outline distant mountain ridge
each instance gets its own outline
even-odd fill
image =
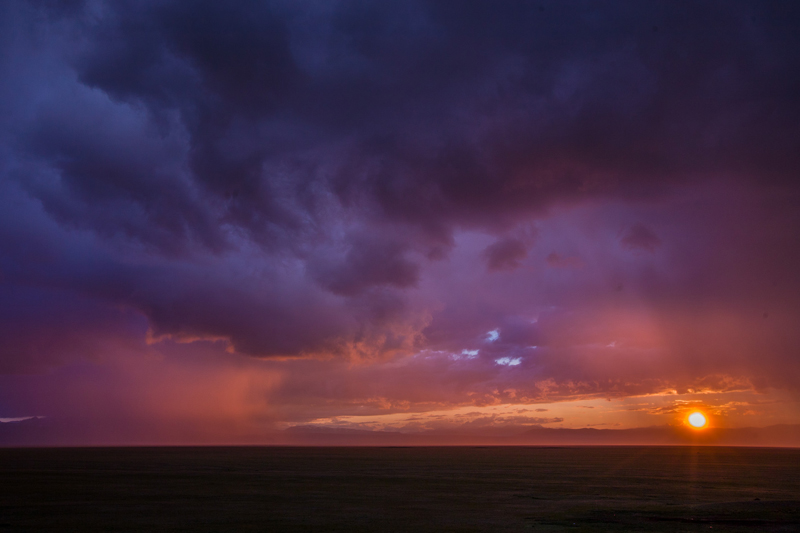
[[[386,443],[409,445],[630,445],[702,445],[800,447],[800,425],[776,425],[762,428],[711,428],[700,430],[669,426],[661,426],[625,429],[570,428],[548,428],[540,426],[520,429],[512,434],[508,428],[502,428],[503,433],[445,430],[410,433],[391,431],[375,431],[313,426],[296,426],[286,430],[287,442],[308,445],[337,445],[380,445]]]
[[[776,425],[759,428],[709,428],[701,430],[671,426],[658,426],[626,429],[560,428],[510,426],[477,430],[435,430],[420,432],[380,431],[308,425],[294,426],[282,431],[215,439],[171,439],[145,438],[135,441],[121,435],[99,436],[83,429],[80,424],[35,417],[30,419],[0,423],[0,447],[35,446],[150,445],[202,445],[221,444],[327,446],[388,446],[477,445],[689,445],[800,447],[800,425]]]

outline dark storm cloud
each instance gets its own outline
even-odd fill
[[[335,294],[353,296],[372,286],[390,285],[401,289],[415,286],[419,277],[418,266],[404,257],[404,246],[388,241],[376,242],[355,238],[342,262],[333,266],[327,265],[318,267],[316,276],[320,283]]]
[[[92,230],[106,237],[117,235],[154,246],[165,252],[179,253],[196,240],[213,250],[220,248],[222,238],[210,211],[201,203],[181,160],[185,147],[178,133],[159,135],[142,115],[134,109],[120,108],[94,98],[71,101],[72,107],[40,109],[37,123],[24,139],[37,163],[23,169],[24,176],[21,181],[31,195],[35,196],[53,217],[67,224]],[[45,165],[58,179],[46,180],[36,175]]]
[[[3,179],[6,203],[17,202],[19,219],[5,218],[3,259],[8,283],[57,291],[60,299],[87,298],[99,305],[122,306],[146,318],[154,336],[227,339],[237,351],[258,355],[345,353],[352,347],[416,347],[424,331],[432,340],[469,329],[442,328],[465,310],[453,310],[460,296],[444,295],[434,304],[408,295],[421,287],[424,269],[449,257],[457,230],[479,230],[496,236],[484,254],[489,270],[515,269],[526,256],[528,243],[509,233],[518,222],[587,200],[635,200],[665,198],[678,187],[710,177],[791,188],[800,167],[800,104],[796,96],[800,80],[799,8],[788,3],[492,2],[302,2],[142,2],[9,2],[2,7]],[[501,303],[487,317],[476,313],[470,329],[500,327],[502,335],[518,335],[521,351],[539,335],[507,326]],[[634,226],[622,244],[649,251],[659,239],[644,226]],[[34,225],[39,245],[21,242],[15,229]],[[431,309],[446,309],[445,316],[433,319]]]
[[[784,4],[718,6],[709,2],[689,5],[618,3],[597,4],[503,3],[327,4],[243,3],[136,3],[104,5],[98,17],[88,9],[71,20],[87,37],[70,62],[81,84],[141,108],[145,120],[161,126],[161,135],[184,139],[183,156],[190,180],[222,204],[219,216],[270,242],[282,233],[315,229],[320,189],[333,191],[344,203],[368,201],[383,215],[445,235],[454,222],[502,227],[514,215],[546,207],[552,201],[604,194],[649,195],[694,172],[742,172],[754,167],[775,179],[789,179],[797,165],[795,121],[799,110],[790,88],[798,83],[798,42],[787,21],[797,14]],[[129,157],[91,137],[103,131],[73,118],[72,127],[44,122],[35,147],[49,155],[76,193],[123,197],[147,209],[165,182],[158,172],[176,173],[156,157],[132,166]],[[186,224],[205,234],[202,215],[192,212],[190,199],[160,199],[177,220],[159,220],[157,211],[149,214],[178,236]],[[340,143],[336,154],[310,158],[307,151]],[[128,154],[148,149],[134,140]],[[75,140],[68,145],[51,137],[59,134]],[[173,197],[189,193],[172,187]],[[779,53],[781,62],[767,61]]]

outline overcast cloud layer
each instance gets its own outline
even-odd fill
[[[0,5],[0,379],[0,416],[46,415],[157,418],[164,412],[198,421],[209,407],[193,403],[215,390],[233,407],[209,414],[223,426],[240,416],[269,423],[350,414],[704,390],[800,392],[800,55],[800,6],[790,2],[256,2],[92,2],[43,0]],[[95,411],[113,389],[116,415]],[[164,374],[182,393],[164,393]]]

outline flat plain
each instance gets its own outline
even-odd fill
[[[296,532],[557,531],[800,531],[800,449],[714,447],[260,447],[0,448],[0,531],[279,531]]]

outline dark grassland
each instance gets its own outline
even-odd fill
[[[800,449],[684,447],[472,447],[384,448],[197,447],[193,448],[100,448],[0,449],[0,532],[13,531],[363,531],[731,531],[800,531]]]

